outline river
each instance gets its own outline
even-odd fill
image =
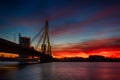
[[[50,63],[35,64],[25,65],[20,65],[16,63],[14,64],[0,64],[0,80],[120,80],[120,63],[118,62],[97,62],[99,63],[95,62],[54,62]]]

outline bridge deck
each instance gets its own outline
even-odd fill
[[[27,48],[22,46],[18,44],[4,39],[0,38],[0,52],[4,52],[16,54],[20,54],[29,55],[40,56],[44,56],[47,54],[42,54],[42,53],[31,48]]]

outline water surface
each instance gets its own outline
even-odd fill
[[[30,65],[26,65],[12,64],[8,65],[10,64],[1,64],[0,67],[0,80],[120,80],[120,63],[118,62],[108,62],[110,63],[105,62],[101,62],[97,63],[93,62],[54,62],[52,63],[35,64]]]

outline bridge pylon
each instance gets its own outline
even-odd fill
[[[44,53],[47,54],[51,56],[51,46],[49,36],[49,32],[48,21],[47,19],[45,23],[44,34],[43,41],[41,46],[41,50],[43,54]]]

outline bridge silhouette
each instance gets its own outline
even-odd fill
[[[24,45],[22,41],[19,41],[19,44],[13,42],[0,38],[0,52],[3,52],[15,54],[19,54],[20,55],[18,56],[22,59],[22,57],[19,56],[23,56],[35,56],[39,57],[41,63],[42,62],[50,62],[54,59],[53,58],[51,54],[51,49],[49,37],[48,32],[48,21],[46,21],[44,31],[43,38],[43,42],[41,46],[41,52],[36,50],[35,49],[30,47],[30,46],[29,44],[27,48],[25,43]],[[22,38],[25,38],[20,36],[19,35],[20,40]],[[47,40],[47,44],[49,45],[46,45],[45,41]],[[48,46],[47,48],[45,47]]]

